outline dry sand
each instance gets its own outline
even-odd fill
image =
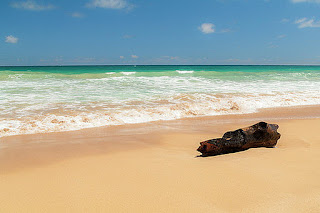
[[[255,114],[211,117],[167,122],[155,122],[151,124],[130,125],[125,127],[99,128],[70,132],[7,137],[0,139],[0,212],[300,212],[320,212],[320,119],[312,117],[320,117],[320,106],[294,109],[269,110]],[[200,141],[220,136],[226,131],[253,124],[261,120],[280,124],[279,131],[282,135],[276,148],[258,148],[236,153],[204,158],[198,157],[196,151]]]

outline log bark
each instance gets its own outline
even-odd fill
[[[271,148],[275,146],[277,142],[281,135],[276,130],[280,127],[276,124],[269,124],[265,122],[261,122],[251,126],[233,131],[226,132],[222,138],[218,138],[200,142],[200,147],[196,150],[202,153],[201,157],[202,156],[211,156],[229,153],[241,151],[251,148],[262,147],[266,147]]]

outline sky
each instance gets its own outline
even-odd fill
[[[15,65],[41,65],[71,65],[152,64],[191,64],[195,65],[202,64],[206,65],[225,64],[320,64],[320,0],[67,0],[0,0],[0,66]]]

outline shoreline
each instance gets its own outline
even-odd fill
[[[131,124],[110,126],[96,127],[72,131],[57,132],[17,135],[2,137],[0,141],[0,171],[13,171],[30,167],[43,166],[68,159],[77,158],[84,156],[99,155],[149,147],[161,144],[161,138],[167,134],[193,134],[198,135],[203,139],[195,143],[194,152],[195,151],[200,141],[222,136],[224,132],[252,125],[261,121],[272,123],[299,120],[312,119],[320,119],[320,105],[308,106],[264,109],[255,113],[212,116],[187,118],[165,121],[156,121],[145,123]],[[29,149],[31,152],[24,151]]]
[[[39,211],[52,212],[130,212],[282,212],[320,212],[320,165],[318,161],[320,153],[320,138],[318,134],[320,123],[320,106],[278,110],[267,110],[256,114],[236,115],[190,119],[123,126],[95,128],[68,132],[13,136],[6,137],[0,144],[0,209],[4,212],[35,212]],[[201,141],[222,136],[224,132],[251,125],[262,120],[279,124],[281,137],[276,148],[255,148],[240,152],[204,158],[195,156],[200,154],[196,151]]]
[[[298,106],[280,107],[264,108],[260,108],[257,112],[245,113],[237,113],[217,115],[200,116],[179,118],[180,119],[159,120],[137,123],[131,123],[111,125],[92,127],[87,127],[79,129],[74,130],[52,131],[48,132],[32,133],[17,134],[11,135],[0,136],[0,147],[2,139],[24,135],[37,135],[58,133],[83,131],[92,129],[109,128],[134,128],[137,126],[149,125],[168,124],[180,123],[184,121],[189,121],[196,120],[194,121],[205,120],[228,120],[241,119],[245,117],[249,119],[257,120],[257,118],[266,119],[274,118],[276,120],[282,119],[303,118],[320,118],[320,105],[302,105]]]

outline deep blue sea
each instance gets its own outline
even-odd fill
[[[135,66],[59,66],[37,67],[0,67],[0,136],[46,132],[75,130],[85,128],[112,125],[147,122],[159,120],[169,120],[190,117],[230,114],[252,113],[262,108],[282,107],[320,104],[320,66],[146,66],[139,65]]]

